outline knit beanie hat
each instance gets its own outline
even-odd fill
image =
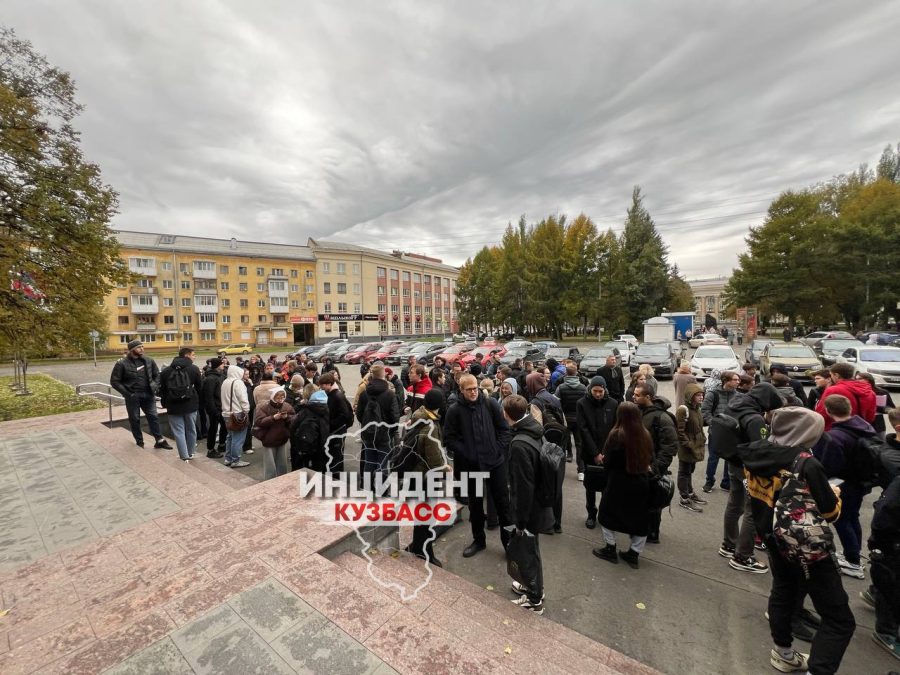
[[[432,388],[424,395],[424,406],[429,410],[436,411],[442,409],[444,402],[444,396],[442,391],[437,388]]]

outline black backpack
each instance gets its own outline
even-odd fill
[[[860,436],[851,456],[846,457],[846,480],[870,485],[879,484],[885,485],[890,482],[892,476],[880,475],[886,473],[882,457],[886,455],[890,456],[892,452],[888,448],[887,443],[876,436]]]
[[[423,430],[423,426],[427,427],[428,423],[423,420],[418,420],[406,428],[400,442],[391,452],[390,465],[391,471],[401,473],[401,474],[412,470],[421,458],[418,448],[419,437]],[[426,429],[425,433],[429,433]]]
[[[383,441],[387,435],[386,430],[381,425],[384,421],[383,411],[377,397],[369,397],[361,418],[361,439],[370,446],[373,445],[378,441]],[[371,422],[372,425],[366,428]]]
[[[307,456],[314,455],[323,449],[325,440],[321,435],[320,423],[319,417],[310,411],[306,410],[301,410],[291,431],[291,439],[299,453]]]
[[[191,399],[192,384],[190,375],[186,366],[178,365],[180,366],[173,366],[169,369],[166,380],[166,396],[168,401],[183,401]]]
[[[738,450],[738,446],[749,442],[749,437],[737,418],[725,413],[719,413],[712,417],[709,425],[708,444],[719,457],[733,463],[740,463],[740,458]]]
[[[530,436],[521,434],[516,437],[521,438],[538,450],[538,474],[535,478],[535,499],[541,507],[553,507],[556,503],[561,486],[559,480],[561,467],[565,465],[566,459],[566,452],[559,444],[552,442],[545,437],[541,441],[540,445]]]

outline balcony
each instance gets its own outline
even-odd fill
[[[198,322],[199,330],[216,330],[217,325],[215,320],[209,321],[202,321],[202,320]]]
[[[155,287],[132,286],[129,290],[132,296],[154,296],[158,295],[159,289]]]
[[[154,315],[159,313],[159,300],[157,295],[153,294],[131,294],[131,308],[133,314],[149,314]]]
[[[197,313],[205,312],[212,313],[216,313],[218,310],[218,302],[216,296],[206,295],[194,295],[194,311]]]
[[[136,325],[136,330],[139,332],[155,332],[157,327],[155,323],[144,322],[138,321]]]
[[[217,276],[215,263],[202,263],[194,262],[193,264],[192,275],[194,279],[216,279]]]
[[[128,263],[130,272],[145,276],[156,276],[157,274],[156,258],[129,258]]]
[[[268,294],[269,298],[288,298],[289,291],[287,282],[278,281],[274,282],[270,281],[268,284]]]

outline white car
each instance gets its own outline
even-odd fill
[[[740,372],[740,363],[735,353],[731,347],[715,345],[703,345],[698,347],[690,362],[691,373],[695,376],[698,381],[704,380],[715,370],[724,371],[728,370]]]
[[[867,372],[871,374],[878,385],[889,387],[900,387],[900,348],[889,346],[866,345],[860,344],[844,351],[836,360],[840,363],[847,363],[853,366],[856,373]]]
[[[724,345],[728,344],[727,340],[719,335],[714,333],[705,333],[693,337],[688,341],[691,348],[697,348],[706,345]]]
[[[607,341],[604,345],[605,348],[618,350],[621,361],[621,366],[630,366],[631,358],[636,350],[636,345],[624,340]]]

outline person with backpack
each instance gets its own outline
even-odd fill
[[[574,445],[577,468],[578,480],[584,480],[584,465],[582,455],[582,440],[578,431],[577,412],[577,403],[584,398],[588,388],[580,381],[577,371],[577,365],[573,362],[568,362],[566,366],[566,372],[565,376],[556,388],[555,395],[559,400],[564,413],[565,421],[570,434],[574,437]],[[572,462],[573,455],[572,444],[572,439],[567,439],[567,462]]]
[[[576,416],[578,433],[581,438],[581,446],[582,460],[585,472],[584,483],[587,517],[585,521],[585,528],[595,529],[597,516],[597,505],[596,496],[598,491],[602,492],[605,485],[606,476],[602,461],[601,453],[609,433],[615,424],[616,412],[619,401],[611,396],[607,390],[607,381],[600,375],[591,378],[589,388],[577,404]]]
[[[539,534],[552,526],[554,518],[551,506],[543,504],[539,493],[544,471],[541,458],[544,431],[540,423],[528,413],[529,405],[523,396],[511,395],[505,399],[502,406],[504,418],[511,429],[512,437],[509,446],[509,474],[510,516],[514,528],[513,537],[533,537],[536,572],[533,583],[527,586],[517,581],[512,581],[512,590],[520,596],[513,603],[538,615],[544,614],[544,595],[543,572],[539,544]]]
[[[772,577],[767,616],[774,645],[770,652],[770,665],[782,672],[832,674],[837,671],[855,629],[855,622],[838,570],[831,531],[828,524],[837,520],[841,513],[841,489],[830,485],[824,468],[810,451],[824,432],[824,418],[803,407],[776,408],[771,414],[771,425],[767,436],[741,446],[754,522],[758,533],[766,543]],[[792,630],[798,600],[807,592],[821,618],[808,655],[794,650]]]
[[[222,415],[228,429],[224,465],[233,468],[242,468],[249,466],[249,462],[241,460],[242,449],[247,435],[250,416],[250,400],[244,380],[245,376],[245,370],[236,366],[227,366],[226,377],[221,386],[221,405]]]
[[[160,372],[155,361],[144,353],[143,342],[139,340],[132,340],[127,343],[127,354],[116,362],[110,375],[110,385],[123,397],[128,417],[129,425],[137,446],[143,448],[144,443],[140,420],[140,412],[144,412],[151,433],[155,439],[154,449],[172,449],[162,435],[159,424],[155,397],[160,385]]]
[[[362,473],[374,474],[387,472],[389,459],[396,435],[396,425],[400,422],[401,410],[393,386],[385,378],[385,367],[377,362],[370,369],[368,383],[358,398],[356,413],[361,429],[362,453],[360,460],[360,469]]]
[[[325,472],[328,465],[328,459],[326,451],[326,443],[329,433],[329,414],[327,394],[320,389],[312,393],[308,402],[300,406],[290,426],[289,432],[291,460],[291,470],[295,471],[301,468],[309,468],[317,472]]]
[[[409,445],[413,453],[408,462],[409,472],[421,474],[423,482],[427,472],[439,469],[452,472],[452,468],[448,465],[442,444],[441,428],[438,422],[440,411],[444,406],[443,392],[439,389],[430,389],[423,397],[422,403],[412,414],[407,432],[404,435],[404,445]],[[405,550],[438,567],[443,567],[442,562],[436,558],[433,548],[434,541],[438,535],[437,526],[419,524],[413,526],[413,539]],[[410,440],[408,434],[415,433],[415,440]]]
[[[530,404],[530,414],[543,426],[544,436],[547,440],[560,446],[568,454],[570,433],[566,425],[566,420],[560,400],[546,389],[547,378],[541,372],[533,372],[526,377],[526,390]],[[562,532],[561,522],[563,501],[562,487],[565,474],[564,463],[559,469],[557,498],[553,508],[555,521],[552,531],[557,534]]]
[[[704,388],[704,397],[700,409],[704,425],[709,426],[713,417],[727,412],[728,405],[737,393],[737,388],[740,382],[740,377],[738,373],[731,371],[714,371],[706,381],[709,386]],[[704,493],[710,493],[714,488],[719,461],[719,457],[711,440],[708,448],[709,454],[706,466],[706,479],[702,489]],[[720,487],[723,490],[730,490],[730,477],[726,460]]]
[[[206,440],[207,458],[220,458],[224,456],[227,429],[222,415],[221,402],[221,387],[225,377],[225,366],[220,358],[214,357],[209,360],[209,368],[202,380],[201,389],[201,405],[206,408],[208,420],[208,431]]]
[[[636,387],[633,397],[642,414],[642,423],[652,438],[653,452],[651,467],[652,480],[670,474],[669,468],[678,450],[678,438],[675,418],[669,410],[671,404],[666,398],[656,395],[652,385],[645,383]],[[649,526],[647,543],[659,543],[662,509],[655,508],[648,511]]]
[[[289,472],[289,454],[290,426],[295,416],[295,411],[289,404],[285,403],[286,393],[282,387],[271,389],[270,400],[257,405],[254,416],[253,433],[263,446],[264,480],[268,480]]]
[[[772,384],[764,382],[753,386],[748,394],[738,394],[728,403],[727,414],[720,416],[734,422],[736,437],[726,444],[719,440],[715,432],[717,419],[710,426],[711,444],[715,438],[722,456],[727,460],[730,477],[729,497],[723,517],[723,541],[718,551],[719,555],[729,560],[729,566],[736,570],[759,574],[768,573],[768,566],[756,559],[753,554],[756,529],[754,523],[749,497],[745,488],[743,471],[737,451],[737,445],[758,441],[768,433],[765,416],[770,412],[782,407],[782,399]]]
[[[335,473],[343,471],[344,450],[345,440],[344,435],[354,423],[354,417],[352,407],[340,387],[335,377],[336,370],[321,374],[319,381],[322,391],[326,392],[329,415],[329,434],[328,451],[331,455],[327,459],[326,470]]]
[[[495,399],[485,396],[481,391],[474,376],[466,374],[459,379],[460,399],[448,407],[443,432],[445,446],[454,456],[454,472],[489,472],[484,489],[491,494],[497,512],[500,529],[501,542],[505,550],[510,534],[505,528],[511,523],[508,483],[507,456],[510,435],[510,431],[499,403]],[[463,557],[472,557],[486,548],[484,498],[476,498],[476,480],[469,477],[467,489],[473,542],[463,551]]]
[[[592,549],[593,555],[616,565],[621,559],[634,569],[639,568],[639,557],[645,546],[653,524],[647,516],[651,488],[650,483],[654,453],[654,442],[644,423],[645,415],[639,406],[633,403],[624,402],[616,408],[616,423],[610,432],[602,451],[602,462],[608,474],[607,484],[602,494],[598,515],[602,530],[605,547]],[[626,551],[617,551],[616,532],[626,533],[630,539],[630,548]]]
[[[181,347],[179,354],[160,374],[160,399],[167,412],[168,421],[175,440],[180,459],[187,462],[194,458],[194,453],[197,443],[197,431],[196,420],[200,402],[201,376],[199,368],[194,364],[195,352],[191,347]]]
[[[877,405],[875,393],[866,381],[854,379],[854,370],[852,365],[847,363],[836,363],[829,368],[832,384],[826,388],[814,410],[825,418],[825,427],[826,431],[830,429],[833,421],[824,408],[824,401],[828,396],[836,394],[844,396],[851,402],[851,414],[857,415],[870,424],[875,420]]]
[[[834,524],[842,545],[843,555],[839,559],[840,571],[845,575],[860,579],[866,578],[860,556],[863,541],[860,514],[863,499],[871,490],[874,478],[875,466],[869,448],[863,444],[867,441],[881,443],[873,427],[859,416],[851,414],[851,403],[846,397],[831,393],[824,400],[825,410],[832,420],[832,426],[813,449],[813,453],[822,464],[828,477],[844,480],[841,486],[842,507],[840,519]]]
[[[697,384],[688,384],[685,388],[682,404],[676,409],[676,423],[679,441],[677,486],[680,494],[680,507],[698,513],[702,512],[702,506],[708,503],[694,492],[691,477],[697,464],[703,460],[706,446],[706,436],[703,430],[703,419],[700,409],[703,398],[703,388]]]

